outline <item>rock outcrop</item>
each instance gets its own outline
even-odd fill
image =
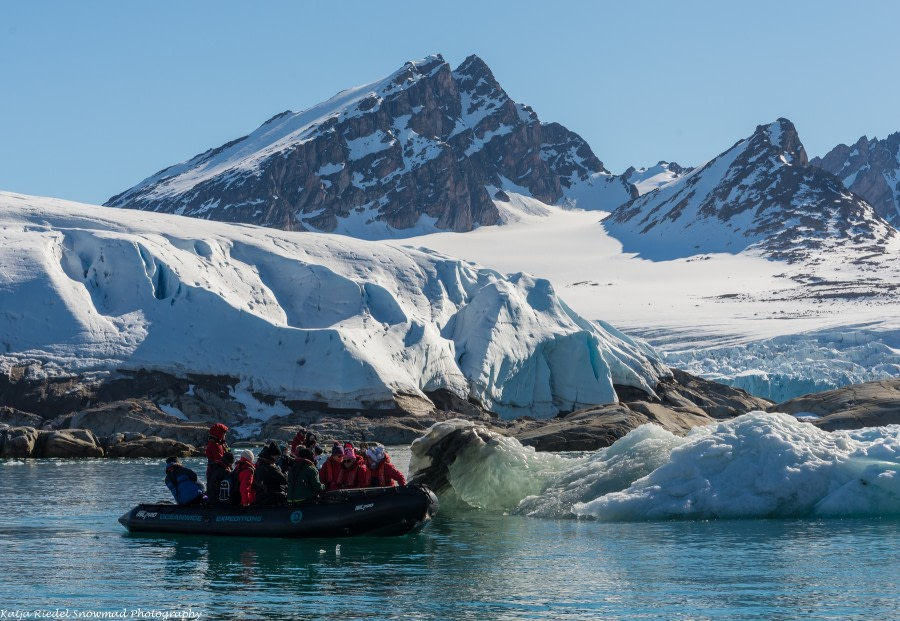
[[[808,421],[817,426],[828,431],[900,424],[900,378],[853,385],[800,397],[771,406],[770,411],[782,412],[795,415],[810,414],[819,417]]]
[[[159,458],[173,456],[185,457],[202,453],[197,447],[171,439],[134,433],[120,433],[107,437],[99,437],[89,430],[81,429],[41,430],[30,427],[0,427],[0,458],[86,458],[109,457],[146,457]]]
[[[557,123],[541,123],[532,109],[511,100],[482,60],[472,55],[454,70],[440,55],[409,63],[384,80],[341,92],[332,99],[301,113],[286,112],[275,116],[251,134],[162,171],[109,200],[105,205],[171,213],[223,221],[251,223],[288,230],[309,230],[344,233],[369,238],[411,234],[425,230],[470,231],[476,226],[497,224],[502,219],[493,195],[499,188],[512,187],[546,203],[577,202],[582,207],[610,210],[638,194],[632,185],[608,172],[583,139]]]
[[[328,440],[409,444],[435,423],[460,418],[476,421],[485,428],[513,437],[539,451],[594,450],[608,446],[642,424],[653,423],[681,436],[693,428],[758,410],[817,415],[812,423],[828,431],[900,423],[900,379],[866,383],[802,397],[776,405],[740,390],[675,370],[672,377],[657,384],[654,397],[634,388],[616,386],[619,403],[582,409],[545,420],[526,418],[504,420],[447,392],[428,394],[437,406],[427,413],[412,414],[399,412],[336,410],[310,403],[291,403],[292,413],[258,420],[243,412],[230,424],[242,427],[242,434],[230,433],[229,441],[261,442],[271,440],[289,443],[300,426],[315,432],[326,450]],[[132,396],[118,401],[94,403],[77,411],[48,419],[7,405],[3,410],[4,421],[0,422],[0,458],[49,457],[155,457],[201,455],[212,414],[204,404],[183,419],[165,413],[147,397]],[[123,384],[108,394],[133,394],[147,388],[151,375],[157,379],[155,395],[168,394],[166,387],[181,381],[164,374],[138,375],[129,391]],[[44,394],[48,401],[31,402],[38,411],[52,411],[55,400],[62,398],[57,390],[32,386],[32,390],[20,390],[21,395]],[[83,390],[96,397],[101,382],[93,380]],[[223,378],[209,378],[206,389],[216,394],[215,384]],[[240,410],[243,405],[227,399],[223,404]],[[9,423],[20,420],[39,424],[31,426]]]
[[[24,458],[32,456],[40,434],[39,430],[28,427],[8,427],[4,428],[0,428],[0,458]]]
[[[540,451],[594,450],[608,446],[642,424],[654,423],[677,435],[684,435],[694,427],[711,424],[719,420],[731,418],[756,410],[765,410],[773,404],[769,401],[752,396],[744,391],[706,380],[675,370],[673,380],[660,383],[656,390],[659,400],[651,400],[635,391],[621,390],[623,400],[619,403],[585,409],[559,416],[549,421],[518,421],[501,431]]]
[[[85,429],[65,429],[67,430],[47,431],[41,432],[34,452],[31,457],[52,457],[59,458],[82,457],[104,457],[104,451],[100,444],[100,441],[94,433]]]

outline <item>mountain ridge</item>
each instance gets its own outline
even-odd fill
[[[464,231],[501,222],[501,214],[487,188],[524,187],[530,196],[546,203],[564,203],[594,209],[611,209],[637,195],[635,187],[608,171],[581,137],[556,123],[542,123],[531,108],[510,99],[485,62],[472,54],[454,70],[439,54],[406,64],[383,80],[345,90],[306,111],[280,113],[246,136],[165,169],[107,201],[106,205],[164,212],[235,222],[246,222],[283,229],[345,233],[364,238],[394,237],[434,230]]]
[[[608,231],[624,243],[625,251],[637,251],[647,258],[668,259],[713,252],[737,253],[752,247],[773,259],[799,262],[810,260],[823,250],[844,246],[855,248],[861,256],[873,251],[897,233],[867,203],[847,190],[836,176],[810,165],[805,149],[793,124],[788,119],[780,118],[772,123],[758,126],[752,135],[735,143],[732,147],[673,182],[621,206],[604,221]]]
[[[900,226],[900,132],[895,132],[883,140],[863,136],[852,146],[841,144],[835,147],[824,156],[814,158],[810,163],[839,177],[848,188],[871,204],[879,215],[896,227]]]

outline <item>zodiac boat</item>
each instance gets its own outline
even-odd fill
[[[139,504],[119,518],[119,522],[132,533],[141,532],[291,538],[320,538],[366,536],[399,536],[421,529],[438,510],[438,500],[434,493],[424,485],[344,490],[329,492],[317,498],[291,505],[242,507],[238,506],[158,504]]]

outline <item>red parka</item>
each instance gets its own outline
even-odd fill
[[[207,485],[208,487],[214,464],[222,459],[228,448],[225,442],[225,436],[229,428],[222,423],[216,423],[210,429],[207,443],[205,451],[208,461],[206,472]]]
[[[319,470],[320,481],[326,486],[325,491],[332,491],[338,489],[338,476],[342,468],[340,460],[336,460],[331,457],[329,457]]]
[[[370,487],[384,487],[391,486],[395,483],[399,485],[405,485],[406,481],[404,476],[390,461],[390,459],[386,454],[384,458],[377,466],[372,467],[371,463],[369,464],[368,471],[371,483]]]
[[[306,431],[300,429],[295,435],[291,443],[290,449],[292,455],[295,455],[298,447],[300,446],[304,446],[305,443]]]
[[[242,458],[237,463],[235,469],[237,473],[241,505],[246,507],[254,504],[256,499],[253,487],[253,482],[255,471],[254,465],[250,462]]]

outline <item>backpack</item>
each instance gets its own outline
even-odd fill
[[[238,472],[234,470],[220,482],[219,497],[220,502],[237,506],[241,505],[239,486]]]

